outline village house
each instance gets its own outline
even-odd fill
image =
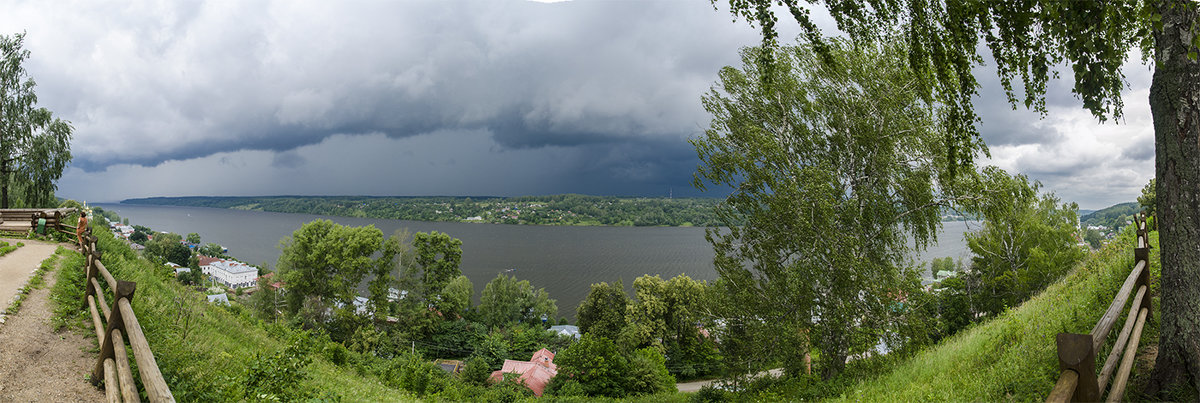
[[[532,390],[536,396],[542,396],[544,389],[557,374],[556,365],[552,362],[555,354],[544,348],[533,354],[532,358],[528,361],[505,360],[502,369],[495,371],[491,374],[490,380],[494,382],[503,381],[505,373],[519,374],[519,380]]]

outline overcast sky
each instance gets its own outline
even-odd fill
[[[213,195],[511,195],[573,193],[612,195],[702,195],[689,184],[699,160],[686,140],[699,135],[710,120],[699,102],[722,66],[738,64],[738,48],[759,43],[758,31],[704,1],[577,1],[548,4],[523,1],[431,2],[335,1],[163,1],[154,2],[4,1],[0,33],[26,32],[27,68],[36,81],[40,104],[75,125],[74,160],[59,185],[59,196],[97,202],[152,196]],[[1038,179],[1062,198],[1092,209],[1134,200],[1153,173],[1153,134],[1147,101],[1150,71],[1137,60],[1127,66],[1126,117],[1120,124],[1099,124],[1070,93],[1067,80],[1051,84],[1048,118],[1007,106],[993,74],[980,74],[984,92],[977,102],[993,158],[985,162]],[[794,22],[781,15],[784,38],[795,34]]]

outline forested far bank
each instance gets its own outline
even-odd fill
[[[156,197],[125,200],[121,203],[220,208],[354,217],[443,222],[472,222],[506,224],[545,225],[642,226],[708,226],[717,224],[712,209],[721,200],[710,198],[638,198],[566,194],[547,196],[497,197],[486,196],[480,197],[297,196],[227,197]]]
[[[380,196],[271,196],[237,197],[205,196],[136,198],[123,200],[122,204],[201,207],[368,218],[439,222],[468,222],[527,225],[609,226],[720,226],[713,209],[723,200],[718,198],[673,198],[597,196],[573,194],[542,196],[500,197],[485,196],[471,197],[436,196],[424,197]],[[942,215],[942,221],[958,221],[968,218],[946,210]]]

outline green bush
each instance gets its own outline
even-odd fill
[[[486,360],[480,357],[470,357],[465,363],[459,374],[461,380],[468,384],[480,386],[485,386],[491,373],[491,370]]]
[[[452,383],[450,376],[437,365],[422,359],[415,355],[407,355],[393,359],[388,362],[388,366],[384,373],[384,382],[389,386],[406,390],[420,396],[438,393],[448,388]]]
[[[310,391],[302,387],[302,383],[310,377],[307,367],[312,360],[299,344],[299,340],[295,340],[284,349],[274,354],[267,355],[256,353],[245,374],[246,397],[252,399],[291,401],[303,400],[311,396]]]
[[[660,352],[653,348],[643,348],[631,354],[621,351],[613,341],[603,337],[584,335],[579,341],[556,356],[555,360],[558,370],[558,375],[552,379],[547,388],[554,394],[560,394],[563,387],[569,387],[568,393],[578,393],[570,383],[577,383],[586,396],[622,397],[652,394],[675,391],[675,380],[665,368],[665,360]]]

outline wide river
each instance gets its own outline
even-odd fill
[[[680,227],[599,227],[541,226],[415,221],[330,216],[207,208],[116,204],[96,204],[136,223],[156,230],[185,234],[193,232],[200,234],[204,243],[218,243],[229,249],[229,254],[245,262],[274,268],[280,254],[279,241],[304,224],[316,219],[328,219],[343,225],[356,226],[374,225],[388,235],[402,229],[417,232],[437,231],[447,233],[463,242],[462,271],[475,285],[477,301],[484,285],[499,273],[511,270],[510,274],[529,281],[537,288],[544,288],[557,301],[560,315],[572,318],[579,303],[589,291],[589,284],[622,280],[629,290],[633,280],[644,274],[659,275],[665,279],[681,274],[700,280],[714,280],[717,275],[712,263],[714,253],[704,236],[704,228]],[[945,222],[938,243],[916,257],[920,262],[943,256],[964,257],[969,255],[963,236],[964,232],[979,228],[977,223]]]

